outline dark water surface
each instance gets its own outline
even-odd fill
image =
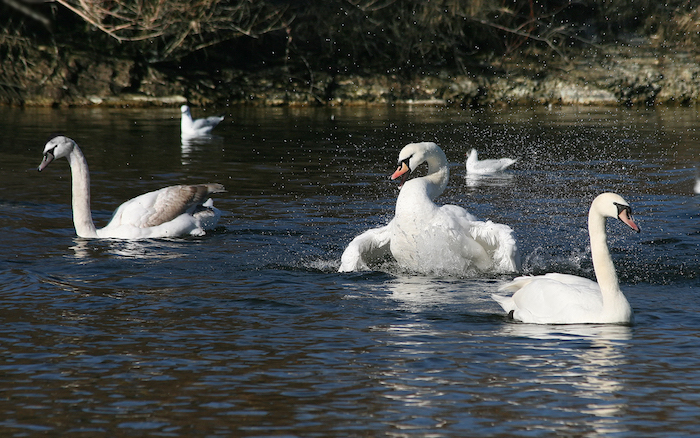
[[[700,154],[700,117],[695,109],[636,110],[575,108],[476,112],[425,108],[355,109],[229,109],[213,140],[181,146],[178,109],[0,109],[0,243],[0,436],[112,437],[117,436],[458,437],[471,436],[586,436],[663,437],[697,435],[700,401],[700,196],[691,194]],[[475,278],[425,278],[388,265],[379,272],[336,274],[342,249],[357,233],[390,220],[398,188],[388,178],[404,143],[426,140],[440,143],[452,164],[450,186],[438,202],[459,204],[479,217],[512,225],[522,248],[525,274],[558,270],[592,278],[585,218],[590,201],[601,191],[617,191],[632,204],[643,233],[636,235],[617,222],[609,222],[610,245],[623,288],[637,316],[634,326],[533,326],[508,322],[488,295],[511,276]],[[37,173],[44,144],[54,132],[69,135],[81,145],[91,167],[93,216],[101,227],[118,204],[145,191],[185,182],[222,182],[229,190],[214,201],[225,212],[218,230],[202,238],[129,242],[77,239],[71,223],[69,169],[64,159]],[[508,156],[521,159],[508,174],[478,180],[465,178],[464,153],[476,146],[482,158]]]

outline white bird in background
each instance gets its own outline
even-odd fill
[[[210,135],[212,130],[224,119],[224,116],[214,116],[193,120],[190,109],[188,105],[181,105],[181,111],[182,115],[181,120],[181,138],[190,138]]]
[[[476,149],[472,149],[470,153],[467,154],[466,169],[468,174],[476,174],[481,175],[495,173],[503,170],[515,163],[518,159],[504,158],[496,159],[478,160],[478,154]]]
[[[92,218],[90,206],[90,176],[86,159],[75,141],[65,136],[58,136],[49,141],[44,148],[44,156],[38,170],[42,171],[55,159],[65,157],[70,164],[72,179],[72,197],[73,219],[76,232],[79,237],[135,239],[172,237],[187,235],[200,236],[205,234],[205,230],[214,229],[222,213],[214,207],[209,195],[226,192],[222,184],[179,185],[167,187],[141,195],[124,203],[116,209],[108,225],[100,229],[96,229]]]
[[[698,177],[695,182],[694,191],[696,194],[700,194],[700,177]]]
[[[404,268],[423,273],[458,275],[473,275],[479,272],[492,272],[496,273],[513,272],[519,269],[519,258],[512,228],[505,225],[480,221],[460,207],[453,205],[438,206],[432,201],[445,190],[449,177],[446,155],[434,142],[412,143],[404,147],[399,154],[399,168],[390,178],[401,179],[400,192],[397,199],[394,218],[386,226],[365,231],[350,242],[342,256],[339,271],[345,272],[369,269],[369,264],[390,255]],[[428,174],[408,181],[409,174],[424,162],[428,164]]]
[[[544,275],[518,277],[498,290],[514,292],[511,297],[491,295],[509,315],[512,319],[526,323],[547,324],[622,323],[630,323],[633,317],[631,308],[626,298],[620,289],[618,279],[608,247],[605,223],[607,217],[616,217],[635,231],[640,232],[639,228],[632,219],[631,206],[620,196],[613,193],[602,193],[592,202],[588,217],[588,223],[592,260],[597,282],[584,278],[568,274],[550,273]]]

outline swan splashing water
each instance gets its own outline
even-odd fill
[[[449,177],[446,155],[434,142],[411,143],[402,149],[399,155],[399,167],[391,178],[400,180],[400,191],[396,203],[395,216],[386,226],[368,230],[353,239],[345,250],[341,258],[340,272],[368,270],[371,263],[390,255],[404,268],[426,274],[472,275],[485,272],[498,273],[513,272],[519,270],[519,257],[512,229],[506,225],[480,221],[461,207],[450,205],[438,206],[432,201],[445,190]],[[424,162],[428,164],[428,175],[408,180],[409,174]]]
[[[55,159],[66,158],[70,165],[72,178],[72,197],[73,219],[76,232],[79,237],[99,238],[136,239],[174,237],[186,235],[200,236],[205,234],[205,230],[214,229],[222,213],[213,206],[212,194],[226,192],[222,184],[177,185],[146,193],[125,202],[116,209],[108,225],[100,229],[96,229],[92,218],[90,206],[90,177],[86,159],[75,141],[65,136],[58,136],[49,141],[44,148],[44,157],[37,170],[42,171]]]

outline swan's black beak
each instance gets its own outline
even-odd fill
[[[408,178],[410,173],[410,168],[407,163],[408,160],[403,160],[397,170],[391,175],[391,179],[394,180],[400,177],[399,188],[401,188]]]
[[[638,233],[641,231],[641,230],[633,220],[632,217],[632,211],[630,206],[615,203],[618,210],[618,218],[632,229]]]
[[[50,164],[54,159],[53,150],[50,150],[45,153],[42,161],[39,167],[38,166],[38,171],[40,172]]]

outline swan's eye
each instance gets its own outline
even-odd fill
[[[632,209],[630,206],[617,203],[613,204],[617,207],[618,215],[618,219],[619,217],[620,219],[623,214],[623,212],[626,213],[626,214],[628,218],[632,216]]]

